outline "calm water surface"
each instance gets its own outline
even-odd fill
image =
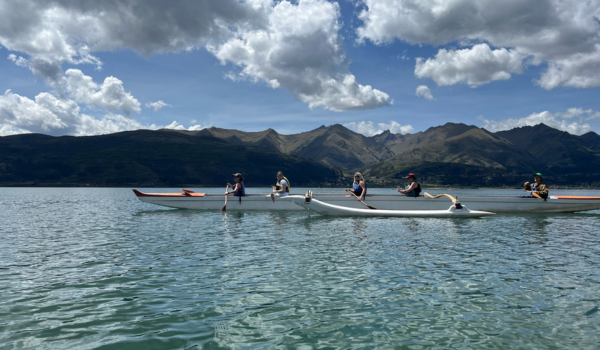
[[[499,215],[482,219],[330,218],[304,212],[209,212],[161,208],[138,201],[129,189],[51,188],[0,188],[0,349],[244,349],[248,348],[301,349],[599,349],[600,343],[600,213]],[[453,190],[452,194],[522,194],[517,190]],[[569,191],[561,193],[600,195],[600,191]],[[202,191],[222,193],[222,187]]]

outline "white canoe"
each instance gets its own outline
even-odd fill
[[[464,206],[458,208],[453,205],[449,208],[445,210],[392,210],[370,209],[363,206],[364,209],[351,208],[325,203],[313,198],[307,198],[295,195],[281,198],[283,200],[292,202],[303,208],[314,211],[322,215],[337,216],[356,216],[379,217],[423,217],[446,218],[470,218],[494,215],[494,213],[483,211],[470,210]]]
[[[600,197],[566,196],[550,196],[547,201],[534,198],[527,198],[516,196],[490,196],[460,195],[460,201],[466,203],[471,210],[476,210],[500,213],[547,212],[571,212],[600,209]],[[145,193],[134,189],[134,192],[138,199],[144,202],[167,207],[186,209],[219,210],[224,206],[224,194],[185,193]],[[366,196],[365,202],[378,209],[389,210],[447,210],[450,201],[444,198],[432,199],[421,197],[415,198],[402,196],[397,194],[375,194]],[[237,197],[229,196],[226,210],[304,210],[290,201],[284,201],[277,197],[274,204],[269,195],[252,194],[242,197],[241,202]],[[366,207],[349,194],[323,194],[315,193],[313,197],[322,202],[345,207],[361,209]]]

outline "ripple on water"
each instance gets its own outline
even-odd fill
[[[478,349],[499,348],[596,349],[600,339],[600,297],[600,251],[597,214],[504,215],[478,220],[379,218],[327,218],[303,212],[222,213],[163,209],[139,202],[126,189],[1,189],[2,241],[0,252],[0,349],[26,348],[131,349],[204,347],[209,348],[375,348],[440,349],[458,347]]]

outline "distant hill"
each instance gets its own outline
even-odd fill
[[[240,131],[211,128],[196,132],[200,135],[209,135],[236,144],[264,147],[323,163],[350,173],[357,170],[374,179],[380,179],[381,184],[395,181],[411,170],[436,168],[456,172],[462,169],[462,177],[455,178],[448,174],[428,175],[433,182],[463,184],[477,182],[469,176],[483,176],[486,180],[477,180],[480,185],[515,185],[534,172],[540,171],[556,175],[553,179],[557,184],[569,184],[574,181],[580,184],[600,183],[600,136],[592,132],[578,136],[559,131],[542,124],[534,127],[527,127],[494,133],[471,125],[448,123],[444,125],[430,128],[425,131],[412,134],[394,134],[389,131],[370,137],[355,133],[338,124],[294,135],[281,135],[270,129],[264,132],[248,133]]]
[[[514,145],[527,152],[530,156],[527,160],[548,172],[553,173],[567,174],[572,173],[595,172],[600,172],[600,152],[598,149],[598,134],[587,134],[582,136],[578,136],[554,129],[543,124],[533,126],[529,126],[517,128],[511,130],[498,132],[495,134],[509,141]],[[596,142],[594,145],[594,135],[596,136]]]
[[[376,140],[354,132],[338,124],[327,127],[323,126],[311,131],[292,135],[281,135],[271,129],[261,132],[244,132],[236,130],[219,129],[214,127],[205,129],[194,133],[195,135],[215,137],[233,144],[266,148],[303,158],[313,160],[332,167],[345,170],[363,167],[367,165],[376,163],[395,156],[387,147]]]
[[[493,133],[471,125],[449,123],[413,134],[393,134],[388,131],[371,137],[356,133],[338,124],[292,135],[282,135],[271,129],[256,132],[211,128],[195,131],[160,130],[154,131],[143,130],[99,136],[79,137],[57,137],[35,134],[0,137],[0,185],[80,185],[85,184],[105,186],[217,186],[229,181],[233,172],[243,172],[249,185],[272,185],[274,172],[282,169],[296,185],[349,185],[350,179],[343,180],[342,173],[363,172],[372,185],[398,185],[409,172],[417,173],[419,180],[427,183],[467,186],[517,186],[530,178],[535,171],[544,173],[548,184],[567,185],[600,185],[600,136],[592,132],[578,137],[542,124]]]
[[[230,144],[217,138],[189,135],[173,131],[161,130],[157,131],[139,130],[99,136],[75,137],[70,136],[54,137],[37,134],[29,134],[0,137],[0,186],[22,185],[41,186],[170,186],[223,186],[228,182],[232,182],[232,173],[241,172],[249,186],[274,185],[276,172],[281,170],[289,177],[292,185],[313,185],[336,181],[340,172],[321,164],[269,149]]]

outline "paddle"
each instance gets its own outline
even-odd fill
[[[537,192],[524,190],[524,191],[533,194],[531,195],[539,199],[543,199]]]
[[[225,203],[223,207],[222,206],[221,211],[226,211],[226,208],[228,196],[227,192],[228,186],[226,186],[225,199]]]
[[[358,196],[357,196],[352,192],[347,189],[345,189],[347,190],[345,191],[350,193],[359,201],[370,209],[376,209],[376,208],[365,203],[364,201],[360,200]]]

